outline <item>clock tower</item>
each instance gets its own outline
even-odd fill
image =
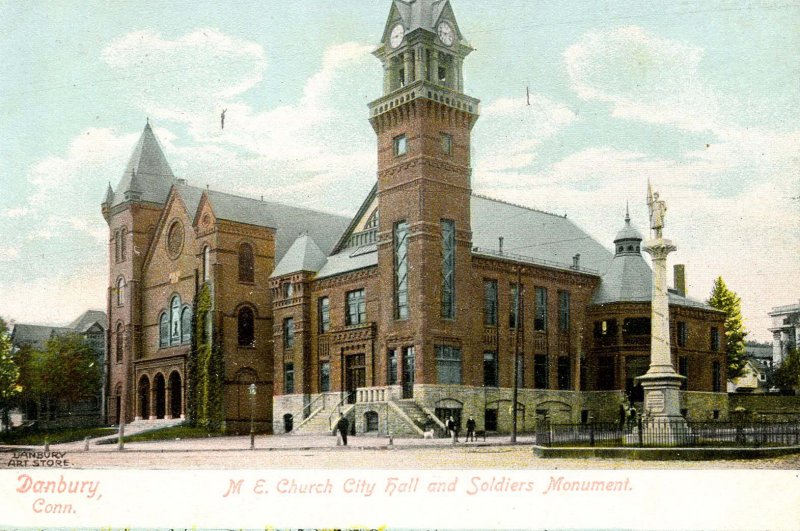
[[[470,345],[467,332],[473,327],[467,310],[472,298],[468,293],[472,286],[470,201],[471,193],[470,136],[479,113],[479,101],[464,93],[463,61],[473,51],[461,33],[449,0],[393,0],[381,44],[374,54],[383,64],[383,95],[369,105],[370,121],[378,138],[379,272],[383,330],[379,331],[384,348],[401,364],[405,397],[413,392],[413,384],[437,383],[436,357],[445,351],[451,356],[455,351],[468,362],[467,354],[477,349]]]

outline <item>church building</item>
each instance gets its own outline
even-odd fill
[[[242,429],[250,417],[248,387],[256,383],[255,417],[259,427],[277,432],[327,433],[340,412],[350,418],[355,431],[417,436],[443,428],[443,420],[451,416],[462,425],[473,416],[480,431],[510,431],[515,387],[518,430],[531,430],[542,417],[561,422],[618,419],[620,404],[642,400],[635,380],[649,365],[651,271],[641,252],[643,238],[627,216],[611,252],[565,216],[476,195],[471,187],[471,134],[480,114],[480,102],[464,91],[464,62],[472,51],[448,0],[393,0],[380,44],[374,53],[383,66],[383,94],[369,105],[368,118],[377,138],[378,178],[353,219],[194,187],[174,176],[148,123],[116,190],[109,188],[102,208],[110,227],[109,318],[110,341],[109,420],[177,418],[186,414],[188,364],[193,346],[193,317],[199,292],[208,289],[212,299],[207,329],[224,356],[224,412],[228,430]],[[684,281],[670,294],[673,364],[686,378],[681,404],[688,419],[726,418],[724,314],[686,296]]]

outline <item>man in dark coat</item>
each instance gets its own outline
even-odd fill
[[[466,437],[467,441],[473,440],[473,442],[476,440],[475,433],[476,422],[471,415],[468,420],[466,425],[467,431]]]
[[[347,447],[347,436],[349,428],[349,423],[342,413],[340,413],[340,417],[336,425],[336,430],[340,433],[343,445]]]

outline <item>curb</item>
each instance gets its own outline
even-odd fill
[[[593,458],[670,461],[744,460],[785,456],[800,453],[800,447],[744,448],[635,448],[613,447],[598,448],[572,447],[545,447],[533,445],[533,452],[536,457],[547,459],[552,458],[569,458],[586,459]]]

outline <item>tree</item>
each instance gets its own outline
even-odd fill
[[[62,336],[55,336],[48,340],[44,350],[26,349],[20,360],[23,366],[21,381],[26,390],[25,397],[37,403],[40,419],[43,412],[47,412],[48,419],[55,404],[64,403],[70,405],[96,395],[101,383],[101,369],[92,346],[79,334],[69,334]]]
[[[19,384],[19,369],[15,361],[11,352],[11,341],[5,321],[0,317],[0,410],[2,417],[0,421],[0,429],[5,429],[9,426],[8,415],[8,410],[10,406],[10,400],[22,390]]]
[[[775,371],[773,377],[775,386],[784,391],[792,390],[800,386],[800,349],[793,349],[788,354]]]
[[[728,379],[736,378],[742,374],[746,361],[746,355],[744,338],[749,334],[745,329],[741,312],[741,298],[727,287],[722,277],[718,277],[715,281],[708,304],[713,307],[725,313],[726,354]]]

